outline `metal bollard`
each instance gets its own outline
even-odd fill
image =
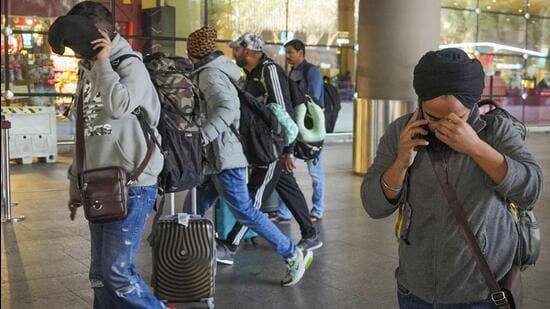
[[[11,127],[11,122],[3,120],[1,122],[1,172],[2,194],[2,216],[1,221],[2,223],[9,222],[16,222],[24,220],[24,216],[12,216],[12,212],[11,209],[13,205],[11,199],[10,169],[9,164],[9,130]]]

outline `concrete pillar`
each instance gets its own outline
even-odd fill
[[[433,50],[438,48],[440,32],[440,10],[441,4],[439,0],[360,0],[358,33],[359,49],[357,71],[358,98],[355,103],[354,132],[353,171],[358,174],[365,174],[375,155],[378,142],[388,124],[403,114],[413,111],[416,106],[417,98],[412,86],[413,69],[421,56],[429,50]]]
[[[357,38],[355,29],[356,25],[355,10],[355,0],[338,0],[338,31],[345,31],[349,33],[350,42],[353,46],[357,42]],[[354,72],[355,64],[355,50],[352,48],[340,48],[340,60],[339,73],[343,74],[347,71]],[[351,77],[355,78],[354,73]]]

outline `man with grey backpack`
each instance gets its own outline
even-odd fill
[[[367,214],[376,219],[386,217],[397,211],[396,235],[399,241],[399,266],[396,271],[399,308],[518,308],[522,298],[517,294],[521,285],[519,272],[525,253],[522,238],[529,237],[522,228],[526,215],[542,195],[543,185],[542,169],[528,149],[513,121],[497,115],[480,115],[478,105],[484,86],[484,74],[480,61],[471,58],[462,50],[452,48],[426,53],[414,69],[414,87],[419,99],[419,109],[394,121],[380,140],[376,156],[365,177],[361,190],[362,201]],[[527,254],[536,254],[536,248],[532,246]]]

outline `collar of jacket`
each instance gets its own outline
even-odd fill
[[[213,52],[196,63],[195,63],[194,67],[194,71],[197,72],[201,69],[200,68],[204,66],[220,56],[224,55],[225,54],[221,51],[218,50]]]
[[[305,59],[297,66],[292,68],[292,71],[299,70],[297,71],[303,70],[309,65],[309,61],[308,63],[306,59]]]
[[[245,72],[247,76],[256,76],[258,71],[262,70],[265,65],[274,61],[270,58],[264,53],[258,62],[258,64],[249,72],[244,69]]]

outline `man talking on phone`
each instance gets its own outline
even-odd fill
[[[518,235],[512,215],[506,208],[506,200],[512,201],[520,208],[530,208],[541,197],[543,184],[542,170],[509,119],[492,116],[480,116],[477,105],[484,87],[484,73],[479,60],[470,58],[463,50],[451,48],[426,53],[414,69],[414,88],[419,98],[419,109],[392,122],[380,141],[375,159],[364,179],[361,190],[363,205],[368,215],[375,219],[387,217],[399,209],[397,236],[399,241],[399,266],[396,271],[398,303],[401,308],[495,308],[495,304],[487,297],[490,293],[445,196],[431,161],[436,155],[443,163],[446,183],[453,187],[471,228],[496,279],[501,280],[511,269],[517,245]]]

